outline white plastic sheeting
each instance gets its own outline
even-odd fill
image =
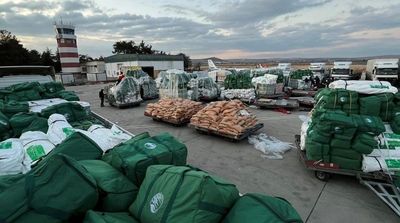
[[[389,82],[385,81],[362,81],[358,80],[352,81],[338,80],[329,84],[329,88],[338,89],[345,89],[358,92],[358,93],[367,94],[371,94],[390,93],[394,93],[394,94],[398,92],[397,88],[392,86]]]
[[[128,141],[126,140],[132,139],[130,138],[132,137],[127,134],[126,134],[115,125],[112,126],[111,129],[105,128],[104,126],[100,125],[92,125],[87,131],[91,133],[97,137],[106,139],[105,142],[105,150],[108,150],[123,142]]]
[[[67,101],[63,99],[58,98],[54,98],[52,99],[45,99],[41,100],[31,101],[28,102],[30,111],[33,112],[39,113],[44,109],[51,106],[68,102],[69,101]]]
[[[139,104],[142,100],[141,96],[140,95],[140,87],[136,79],[132,77],[125,77],[120,83],[110,88],[108,92],[108,99],[110,103],[114,105],[119,106],[134,104]]]
[[[266,134],[262,133],[258,134],[260,135],[254,135],[250,136],[248,140],[250,144],[254,145],[255,148],[263,153],[262,157],[264,158],[273,159],[283,159],[283,154],[288,151],[292,148],[294,148],[294,147],[291,143],[283,142],[276,138],[271,136],[267,136]]]
[[[30,160],[26,158],[22,143],[20,139],[10,138],[0,143],[0,175],[6,175],[24,173],[28,172],[31,169],[30,164]]]
[[[32,164],[36,162],[37,160],[46,155],[54,149],[55,145],[51,142],[46,134],[40,131],[30,131],[23,133],[20,137],[20,139],[23,145],[24,150],[28,159],[30,160]]]
[[[190,77],[184,71],[175,69],[171,69],[171,70],[164,71],[159,74],[161,78],[159,93],[160,91],[160,98],[182,98],[186,99],[188,96],[187,88],[190,80]]]
[[[300,148],[301,150],[305,150],[305,144],[307,136],[307,131],[311,123],[311,121],[310,117],[302,115],[298,117],[303,121],[303,122],[301,126],[300,141]]]

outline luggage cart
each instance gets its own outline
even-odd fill
[[[259,130],[260,129],[264,127],[264,125],[263,123],[259,123],[257,124],[251,128],[246,130],[247,131],[239,135],[231,135],[217,131],[202,127],[189,124],[189,127],[193,128],[198,132],[202,134],[205,134],[212,135],[227,139],[230,141],[234,142],[238,142],[248,137]]]
[[[392,176],[388,174],[381,171],[373,172],[369,173],[365,173],[361,171],[353,170],[341,169],[337,164],[331,163],[326,163],[319,161],[307,160],[306,153],[300,149],[300,135],[295,135],[295,141],[300,160],[304,165],[306,169],[313,170],[316,178],[322,181],[328,181],[331,175],[335,174],[342,175],[355,176],[359,180],[361,184],[367,186],[371,190],[387,205],[400,217],[400,188],[395,185]]]

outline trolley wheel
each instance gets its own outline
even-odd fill
[[[324,182],[328,181],[331,175],[329,173],[321,171],[315,171],[315,177],[320,180],[322,181],[326,181]]]

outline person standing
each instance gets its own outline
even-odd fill
[[[104,96],[104,91],[102,88],[99,93],[99,97],[101,101],[101,107],[104,107],[104,100],[105,94]]]

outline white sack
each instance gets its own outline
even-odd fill
[[[57,145],[59,144],[70,135],[74,133],[75,131],[73,127],[69,124],[64,116],[59,114],[53,114],[49,117],[48,121],[48,125],[49,127],[47,133],[48,138],[53,144]]]
[[[388,170],[387,166],[385,162],[384,158],[380,157],[376,157],[363,155],[362,167],[362,171],[365,172],[373,172],[383,170],[381,171],[387,172]]]
[[[26,159],[23,147],[21,140],[13,138],[10,138],[0,143],[0,175],[6,175],[24,173],[28,172],[31,168],[30,167],[30,160]]]
[[[110,149],[121,143],[131,139],[131,135],[126,134],[115,125],[113,125],[111,129],[105,128],[104,126],[100,125],[92,125],[88,130],[88,132],[90,132],[99,137],[106,139],[107,149]]]
[[[392,93],[394,94],[398,92],[397,88],[392,86],[389,82],[385,81],[350,81],[338,80],[329,84],[329,88],[336,89],[345,89],[355,91],[359,93],[366,94],[373,94],[388,93]]]
[[[25,156],[30,160],[32,164],[36,161],[43,156],[47,155],[48,153],[54,149],[55,145],[51,142],[46,134],[40,131],[30,131],[23,133],[20,137],[21,142],[22,142],[25,153]]]

